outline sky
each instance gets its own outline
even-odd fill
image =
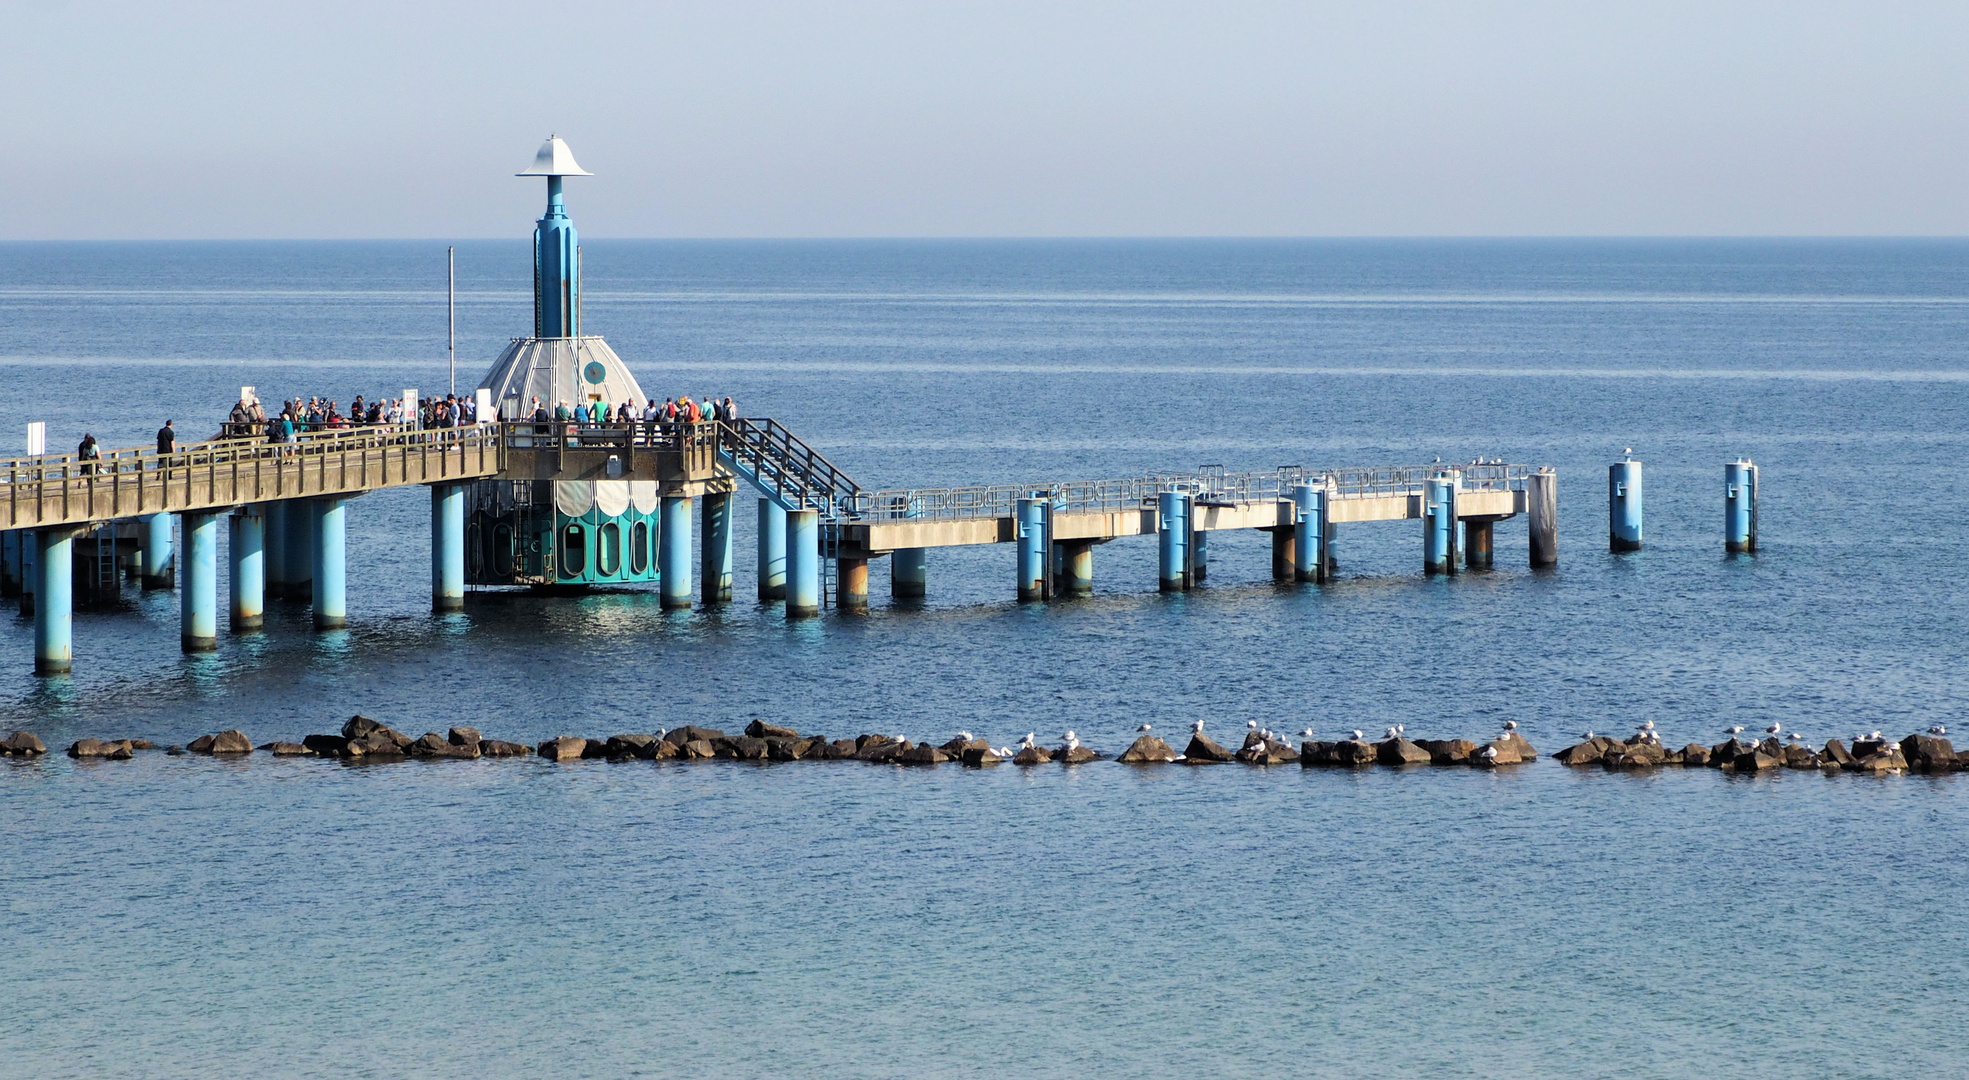
[[[560,133],[595,178],[570,181],[570,205],[585,237],[1962,235],[1969,232],[1969,3],[1703,2],[1346,3],[973,2],[512,2],[157,3],[1,0],[0,239],[525,237],[540,207],[539,181],[514,179],[549,133]]]

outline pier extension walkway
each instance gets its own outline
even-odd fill
[[[1195,472],[1097,481],[866,490],[774,419],[725,422],[586,426],[507,421],[447,429],[364,427],[300,435],[295,443],[274,443],[244,430],[161,454],[149,449],[110,450],[94,461],[57,453],[0,461],[0,592],[19,596],[36,621],[36,671],[69,671],[73,593],[114,592],[119,569],[140,573],[147,587],[173,587],[182,568],[181,638],[188,653],[216,648],[218,519],[228,518],[232,631],[259,631],[267,595],[309,599],[318,630],[346,626],[346,503],[368,491],[417,484],[432,490],[432,602],[439,611],[463,606],[466,491],[478,482],[654,480],[661,494],[661,523],[653,539],[664,606],[691,606],[691,504],[702,500],[701,603],[728,602],[732,592],[731,506],[741,480],[759,491],[759,597],[785,603],[788,616],[814,615],[830,601],[847,612],[868,607],[868,562],[889,557],[894,595],[917,598],[927,591],[927,552],[932,548],[1003,543],[1017,546],[1017,596],[1029,601],[1090,592],[1093,547],[1127,536],[1157,537],[1160,589],[1181,591],[1206,578],[1211,531],[1254,528],[1272,533],[1272,574],[1282,580],[1325,581],[1335,527],[1346,522],[1423,521],[1424,572],[1490,567],[1492,524],[1525,513],[1531,522],[1533,566],[1556,563],[1556,474],[1505,463],[1324,470],[1284,467],[1264,473]],[[171,514],[181,518],[183,558],[175,559]]]

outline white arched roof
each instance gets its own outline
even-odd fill
[[[612,405],[628,400],[640,407],[646,400],[639,383],[600,335],[569,338],[516,338],[495,362],[478,387],[489,390],[503,417],[508,414],[507,398],[517,397],[522,414],[536,395],[550,411],[557,403],[584,404],[596,396]]]

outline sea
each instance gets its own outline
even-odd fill
[[[653,590],[472,592],[462,615],[430,613],[427,493],[383,489],[350,502],[348,630],[314,633],[304,602],[270,600],[266,631],[183,656],[175,591],[138,589],[75,615],[73,675],[32,674],[32,619],[0,606],[0,729],[39,733],[47,758],[0,761],[1,1077],[1934,1077],[1969,1068],[1969,777],[1568,769],[1549,757],[1590,730],[1622,734],[1651,719],[1671,747],[1777,723],[1812,740],[1968,724],[1969,242],[1957,240],[1360,240],[595,241],[585,243],[584,329],[605,335],[653,397],[732,395],[745,415],[776,417],[866,488],[1086,480],[1193,471],[1405,465],[1490,458],[1558,470],[1559,566],[1532,571],[1523,517],[1497,524],[1494,570],[1425,577],[1418,522],[1341,525],[1328,585],[1274,584],[1264,533],[1214,535],[1206,583],[1186,594],[1158,594],[1152,540],[1098,547],[1092,598],[1018,604],[1010,545],[932,551],[926,600],[890,600],[886,564],[872,566],[872,611],[792,622],[756,597],[750,493],[742,493],[734,602],[666,613]],[[467,390],[532,318],[526,240],[458,243],[455,373],[448,356],[444,242],[0,244],[0,442],[24,451],[28,422],[46,421],[49,447],[146,445],[167,418],[187,440],[213,432],[245,384],[266,400]],[[415,735],[463,723],[515,742],[766,720],[806,732],[1081,742],[1113,756],[1145,725],[1181,746],[1194,722],[1231,744],[1247,729],[1487,738],[1509,720],[1546,756],[1514,768],[994,767],[492,760],[353,767],[316,759],[171,757],[76,763],[59,751],[81,736],[174,742],[239,727],[257,743],[332,731],[358,712]],[[1607,464],[1629,455],[1645,464],[1645,548],[1607,551]],[[1759,551],[1723,551],[1723,464],[1746,457],[1761,466]]]

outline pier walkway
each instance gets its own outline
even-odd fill
[[[1423,521],[1424,570],[1436,574],[1491,566],[1491,525],[1524,513],[1531,518],[1533,566],[1556,562],[1556,475],[1502,462],[1324,470],[1287,466],[1266,472],[1199,471],[1093,481],[895,489],[866,489],[775,420],[759,418],[723,422],[586,426],[507,421],[453,428],[363,427],[300,435],[294,443],[274,443],[242,429],[162,455],[148,448],[107,451],[94,460],[53,453],[0,461],[0,592],[19,596],[36,617],[37,671],[67,671],[72,591],[114,591],[117,565],[140,572],[148,587],[173,587],[183,566],[183,645],[188,652],[217,647],[218,519],[228,518],[233,631],[259,630],[265,595],[310,599],[321,630],[344,626],[346,503],[367,491],[421,484],[432,491],[433,607],[453,611],[464,604],[467,492],[480,481],[574,483],[652,481],[661,499],[661,526],[633,558],[655,557],[665,607],[692,607],[692,502],[701,500],[703,604],[731,600],[733,499],[741,481],[759,491],[759,596],[800,617],[832,603],[845,611],[867,608],[869,561],[889,557],[895,596],[922,597],[927,589],[927,552],[934,548],[1007,543],[1017,547],[1017,592],[1023,601],[1090,592],[1094,546],[1134,535],[1159,538],[1159,588],[1178,592],[1206,579],[1211,531],[1259,529],[1272,534],[1272,574],[1281,580],[1325,581],[1335,527],[1351,522]],[[490,541],[474,532],[472,558],[498,561]],[[171,514],[182,518],[182,560],[175,557]]]

